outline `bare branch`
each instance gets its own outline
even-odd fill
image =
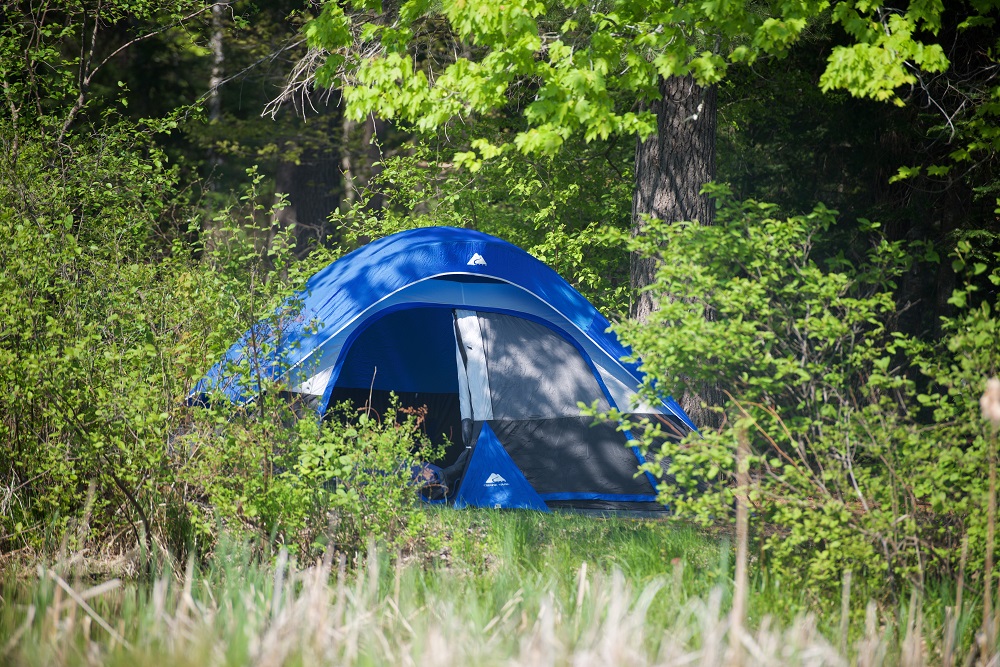
[[[318,70],[326,60],[329,53],[324,49],[310,47],[302,58],[295,65],[289,74],[285,85],[277,96],[266,104],[261,116],[270,115],[273,120],[284,103],[291,103],[295,109],[304,109],[307,102],[313,110],[311,94],[315,87],[315,77]],[[327,100],[333,91],[327,91],[325,95]],[[296,43],[302,44],[305,39]]]

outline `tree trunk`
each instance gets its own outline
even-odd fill
[[[209,82],[208,115],[209,123],[218,123],[222,121],[222,103],[219,88],[222,84],[224,60],[223,39],[224,35],[223,26],[223,6],[215,3],[212,7],[211,16],[211,27],[210,48],[212,52],[212,64]],[[209,164],[213,173],[221,164],[222,160],[214,148],[209,147]],[[213,179],[216,174],[212,173]]]
[[[633,197],[632,230],[635,235],[642,231],[644,215],[670,222],[696,220],[703,225],[712,225],[714,220],[714,206],[709,198],[700,194],[701,187],[715,177],[716,89],[699,86],[692,77],[671,77],[659,80],[661,99],[654,102],[651,107],[657,118],[657,134],[637,143],[635,167],[636,184]],[[644,322],[655,307],[655,295],[638,291],[653,282],[657,261],[633,255],[630,259],[630,283],[636,295],[632,309],[632,318]],[[715,425],[717,419],[714,414],[702,409],[700,403],[718,404],[718,388],[701,387],[697,392],[688,391],[680,397],[681,405],[699,426]]]
[[[342,175],[339,167],[341,158],[339,142],[334,139],[341,124],[341,115],[337,108],[316,102],[312,105],[318,112],[309,119],[308,128],[302,123],[299,135],[285,139],[282,144],[275,173],[275,191],[287,195],[287,206],[276,214],[276,220],[283,229],[294,223],[295,254],[300,259],[306,256],[312,248],[323,245],[334,232],[329,218],[340,202],[342,191]]]
[[[340,202],[343,186],[341,172],[339,168],[340,160],[339,146],[334,140],[326,144],[306,146],[295,169],[293,188],[290,192],[290,199],[296,208],[297,232],[297,255],[301,258],[314,245],[323,245],[335,231],[331,226],[329,218]],[[340,123],[337,109],[322,108],[320,117],[311,122],[328,126],[332,137]]]
[[[384,206],[384,195],[379,191],[368,191],[372,180],[382,172],[381,162],[383,158],[380,143],[387,129],[386,123],[372,114],[368,115],[362,123],[351,120],[344,114],[342,127],[341,168],[343,174],[344,186],[342,210],[349,208],[358,200],[368,196],[365,211],[378,211]]]

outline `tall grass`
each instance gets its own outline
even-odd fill
[[[7,642],[5,657],[15,664],[36,665],[116,664],[144,665],[431,664],[438,665],[547,664],[620,665],[723,664],[727,621],[718,594],[684,600],[667,580],[655,579],[638,586],[616,568],[609,572],[581,566],[572,595],[560,594],[558,584],[540,573],[525,577],[516,588],[502,577],[497,587],[482,591],[475,580],[404,564],[387,567],[384,555],[372,549],[365,563],[353,571],[324,562],[300,568],[280,556],[274,567],[236,568],[213,584],[219,573],[199,574],[192,567],[181,579],[166,575],[144,588],[111,582],[67,596],[68,586],[51,570],[43,572],[34,588],[22,623]],[[804,621],[785,633],[766,629],[757,637],[744,639],[761,659],[802,657],[802,661],[839,664],[837,652],[817,633],[814,622]],[[677,604],[672,622],[665,626],[649,622],[650,608],[657,602]]]
[[[897,610],[880,610],[871,604],[862,618],[849,617],[843,638],[837,634],[841,618],[820,620],[815,615],[764,615],[760,597],[751,586],[748,623],[733,625],[726,608],[732,594],[726,544],[691,529],[673,529],[660,522],[609,520],[520,512],[455,512],[439,525],[451,535],[441,549],[407,557],[374,547],[353,561],[341,557],[300,564],[284,550],[262,561],[244,544],[221,543],[203,568],[193,561],[145,582],[89,581],[58,566],[36,568],[28,579],[4,582],[0,626],[0,664],[35,665],[372,665],[753,665],[938,664],[944,623],[925,611],[916,596]],[[962,629],[976,625],[964,612]]]

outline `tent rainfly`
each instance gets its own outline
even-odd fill
[[[442,466],[452,489],[448,499],[457,507],[472,506],[533,508],[658,509],[653,478],[635,474],[642,457],[616,423],[598,423],[580,414],[580,403],[661,420],[680,435],[696,428],[673,398],[651,405],[639,399],[637,389],[643,377],[637,365],[622,361],[630,353],[609,330],[609,322],[579,293],[551,269],[516,246],[480,232],[456,228],[433,227],[401,232],[365,245],[317,272],[294,298],[293,316],[263,321],[244,334],[192,390],[192,398],[221,393],[238,403],[254,400],[257,383],[233,370],[239,365],[280,384],[325,414],[328,407],[347,399],[383,413],[392,391],[404,406],[428,406],[427,433],[447,446]]]

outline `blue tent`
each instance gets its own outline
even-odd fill
[[[655,417],[682,435],[695,427],[672,398],[650,406],[636,395],[642,376],[636,365],[621,361],[629,352],[608,329],[610,324],[587,300],[549,267],[514,245],[474,230],[437,227],[406,231],[375,241],[337,260],[311,277],[304,288],[272,318],[247,331],[193,389],[192,397],[221,392],[234,402],[250,402],[259,392],[257,377],[280,382],[286,389],[311,402],[320,414],[340,400],[386,405],[391,391],[407,405],[428,407],[427,432],[450,443],[444,464],[463,504],[538,507],[538,497],[546,506],[611,507],[648,507],[656,498],[650,478],[635,475],[640,456],[614,424],[592,425],[592,418],[580,417],[579,403]],[[497,453],[495,442],[506,452],[493,464],[513,466],[505,474],[497,469],[481,477],[482,501],[470,484],[461,481],[466,470],[480,470],[480,458]],[[518,493],[496,494],[496,485],[523,477],[538,496],[522,502]]]

